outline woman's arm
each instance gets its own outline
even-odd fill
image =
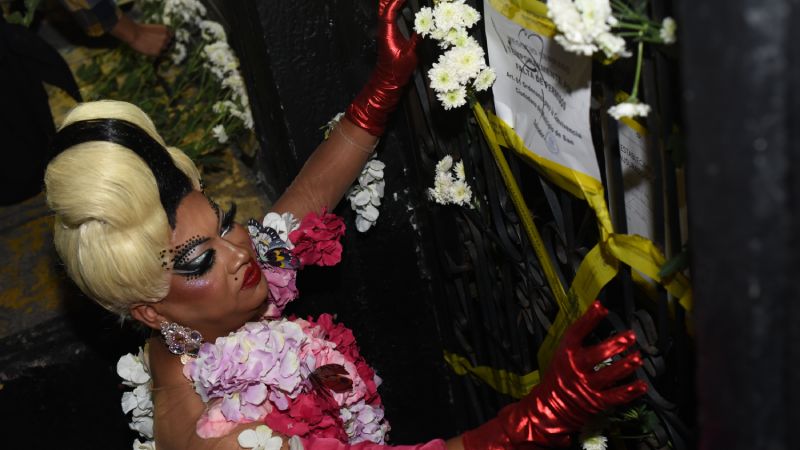
[[[319,146],[311,156],[290,186],[274,205],[273,210],[278,213],[290,212],[300,219],[310,212],[319,212],[324,208],[332,209],[339,201],[360,172],[373,151],[379,137],[383,132],[390,114],[394,110],[401,99],[403,88],[416,67],[417,61],[415,50],[417,39],[416,35],[408,39],[402,36],[395,22],[405,0],[380,0],[378,8],[377,62],[370,79],[345,112],[345,116],[331,133],[330,138]]]
[[[273,206],[273,211],[280,213],[290,212],[300,219],[310,212],[320,212],[323,208],[332,209],[337,204],[359,174],[371,154],[371,150],[377,142],[377,138],[351,122],[347,118],[343,118],[330,135],[329,139],[321,143],[308,159],[292,183]]]

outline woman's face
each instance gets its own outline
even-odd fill
[[[222,210],[200,192],[194,191],[182,200],[178,207],[171,242],[172,247],[165,252],[164,259],[171,267],[172,274],[169,293],[159,304],[159,312],[169,320],[201,332],[207,340],[224,335],[264,312],[267,307],[268,286],[257,264],[247,231],[241,226],[233,222],[232,214]]]

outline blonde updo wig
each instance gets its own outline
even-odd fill
[[[45,176],[47,203],[55,214],[54,238],[56,247],[69,275],[83,292],[110,311],[125,315],[134,303],[159,301],[168,294],[170,274],[162,265],[161,251],[170,247],[171,225],[175,215],[170,220],[160,197],[159,184],[150,165],[132,149],[110,141],[93,139],[69,145],[48,165]],[[144,131],[161,146],[166,147],[148,116],[135,105],[117,101],[98,101],[78,105],[67,116],[60,129],[61,134],[70,124],[100,122],[107,118],[125,121]],[[178,148],[166,148],[176,168],[187,176],[192,189],[200,190],[200,174],[193,162]]]

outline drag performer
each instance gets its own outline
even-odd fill
[[[234,210],[225,211],[203,193],[197,168],[184,153],[165,144],[146,115],[132,104],[107,101],[81,104],[70,113],[54,139],[57,157],[50,162],[45,177],[47,200],[55,215],[55,244],[68,273],[84,293],[109,310],[134,319],[155,330],[141,357],[148,369],[154,413],[154,436],[157,449],[239,449],[248,430],[269,431],[262,448],[351,449],[384,449],[387,425],[377,390],[380,380],[359,354],[351,332],[327,315],[310,320],[281,318],[282,307],[296,296],[295,271],[304,265],[332,265],[341,255],[342,220],[326,212],[337,204],[369,158],[417,63],[415,54],[416,36],[405,40],[394,23],[404,0],[379,0],[378,60],[373,75],[326,140],[318,147],[263,222],[250,221],[245,228],[233,222]],[[636,398],[646,390],[642,382],[623,383],[641,363],[639,352],[627,352],[636,341],[632,332],[621,333],[595,346],[584,346],[582,340],[607,313],[598,302],[568,331],[541,382],[521,401],[504,408],[494,419],[462,435],[398,449],[470,449],[552,448],[569,444],[571,436],[596,414]]]

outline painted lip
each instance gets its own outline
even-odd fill
[[[260,282],[262,274],[257,262],[252,258],[246,270],[244,275],[244,279],[242,284],[240,290],[248,289],[256,286]]]

